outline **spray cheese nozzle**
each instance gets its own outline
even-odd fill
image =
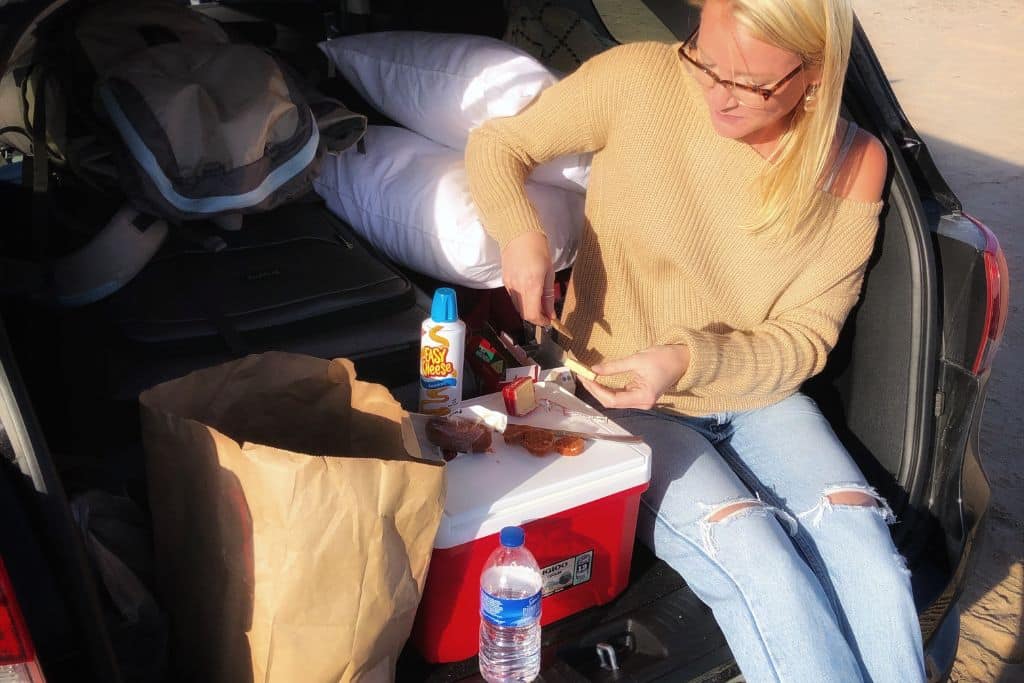
[[[456,293],[452,288],[444,287],[436,290],[433,297],[431,311],[431,319],[439,323],[448,323],[458,321],[458,313]]]

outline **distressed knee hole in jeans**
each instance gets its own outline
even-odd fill
[[[816,504],[808,510],[797,514],[798,518],[805,521],[810,526],[816,528],[821,524],[826,514],[838,509],[853,510],[867,510],[877,515],[887,524],[894,524],[896,520],[894,513],[885,499],[879,494],[875,488],[865,484],[853,483],[851,484],[839,484],[827,487],[820,495]]]
[[[740,520],[757,516],[762,517],[774,516],[781,522],[785,523],[791,536],[797,533],[797,522],[793,517],[783,510],[766,504],[759,498],[735,498],[715,504],[700,503],[701,508],[707,512],[699,521],[702,547],[709,557],[713,558],[717,555],[718,547],[715,537],[715,529],[723,525],[727,525]]]

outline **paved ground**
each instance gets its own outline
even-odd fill
[[[1024,0],[854,0],[855,9],[907,114],[928,145],[940,169],[968,211],[987,222],[997,233],[1007,256],[1011,277],[1010,315],[1006,335],[994,369],[982,433],[985,468],[992,483],[993,499],[987,534],[963,599],[964,613],[960,651],[952,680],[960,682],[1024,682],[1024,448],[1024,395],[1020,379],[1024,372],[1024,318],[1018,313],[1024,298],[1024,47]],[[651,34],[654,21],[638,0],[599,0],[595,2],[620,41]]]

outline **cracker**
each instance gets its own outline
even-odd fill
[[[594,371],[571,358],[566,357],[563,362],[567,368],[575,374],[591,381],[596,381],[597,375]]]

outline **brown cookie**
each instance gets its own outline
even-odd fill
[[[435,417],[427,421],[426,428],[426,435],[428,440],[441,448],[442,452],[447,451],[478,453],[486,452],[491,447],[491,431],[484,423],[457,416]]]
[[[555,451],[564,456],[575,456],[581,454],[585,447],[585,442],[582,438],[574,436],[564,436],[559,438],[555,441],[553,446]]]
[[[505,443],[511,445],[522,445],[524,439],[526,435],[532,428],[526,425],[508,424],[503,435]]]
[[[531,429],[525,435],[522,445],[525,448],[532,454],[538,456],[545,455],[552,451],[555,441],[555,437],[553,433],[547,430],[541,429]]]

